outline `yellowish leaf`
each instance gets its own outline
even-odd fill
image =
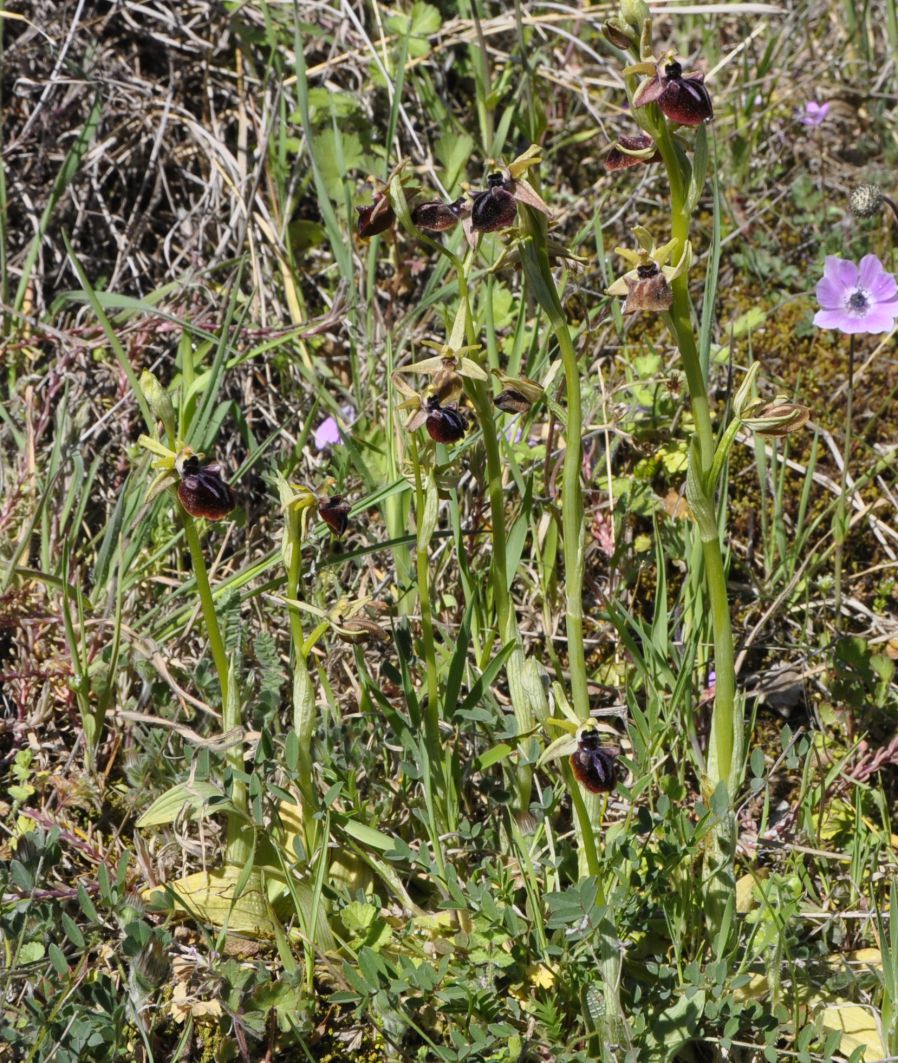
[[[262,936],[273,936],[274,931],[268,900],[265,895],[261,876],[254,870],[239,897],[235,898],[235,888],[242,874],[243,868],[228,865],[210,872],[198,872],[167,884],[168,889],[175,895],[177,907],[182,908],[203,922],[218,927],[226,926],[230,932]],[[144,890],[144,897],[159,896],[158,887]]]
[[[881,1033],[881,1023],[879,1013],[874,1008],[848,1003],[838,1003],[825,1008],[822,1015],[822,1024],[826,1031],[837,1031],[841,1032],[840,1051],[847,1057],[860,1046],[864,1048],[862,1059],[867,1063],[877,1063],[886,1056]]]

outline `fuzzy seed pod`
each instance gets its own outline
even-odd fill
[[[875,216],[882,208],[885,198],[881,189],[876,184],[864,183],[854,188],[849,195],[849,203],[852,213],[858,218],[867,218]]]

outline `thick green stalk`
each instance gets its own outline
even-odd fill
[[[561,354],[565,379],[567,427],[563,477],[562,518],[563,552],[565,568],[566,630],[572,706],[577,717],[584,722],[590,718],[590,711],[583,634],[582,590],[584,571],[583,528],[583,503],[581,479],[582,457],[582,406],[578,362],[566,321],[562,318],[552,323]]]
[[[231,672],[215,608],[213,595],[194,519],[185,513],[182,518],[210,647],[220,686],[222,709],[222,732],[227,733],[241,726],[241,708],[236,678]],[[243,866],[249,858],[252,846],[245,822],[237,815],[227,815],[226,863]],[[245,813],[247,809],[246,785],[236,776],[244,770],[241,742],[227,750],[226,757],[229,766],[235,774],[232,786],[231,801],[238,810]]]
[[[703,543],[706,582],[711,603],[716,683],[712,732],[716,737],[716,756],[708,762],[713,769],[712,786],[724,780],[730,788],[736,735],[734,650],[724,567],[719,537]],[[706,386],[694,330],[687,274],[682,274],[671,282],[673,301],[669,316],[669,324],[679,350],[689,389],[705,487],[714,489],[710,481],[715,452],[715,443]],[[671,196],[671,232],[678,242],[672,257],[676,262],[689,236],[690,217],[686,200],[686,181],[667,123],[659,122],[656,131],[656,141],[667,170]]]
[[[429,578],[428,549],[431,531],[428,527],[427,500],[423,484],[416,437],[412,432],[411,441],[415,481],[415,517],[417,529],[416,555],[417,589],[420,608],[426,673],[427,697],[424,714],[424,738],[427,751],[426,762],[423,766],[425,797],[435,860],[440,875],[445,876],[445,863],[440,840],[440,827],[447,828],[445,809],[441,818],[436,815],[436,797],[445,802],[447,790],[439,731],[440,708],[439,703],[439,689]]]
[[[299,612],[295,608],[289,610],[289,618],[293,656],[293,726],[298,742],[297,774],[302,806],[306,851],[311,855],[315,847],[318,831],[317,813],[320,808],[320,800],[314,781],[311,745],[316,719],[316,702],[315,691],[309,671],[305,648],[305,637]],[[289,502],[285,507],[285,554],[287,572],[286,597],[294,601],[299,599],[302,568],[302,538],[303,512]]]
[[[182,518],[203,615],[210,648],[219,681],[223,709],[228,702],[229,680],[228,660],[215,608],[213,596],[199,538],[193,518],[185,514]]]

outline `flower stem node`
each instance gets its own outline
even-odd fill
[[[642,62],[626,69],[625,74],[652,74],[640,84],[633,96],[633,107],[644,107],[651,103],[657,103],[662,113],[671,121],[688,126],[697,126],[713,118],[713,107],[701,72],[683,73],[681,64],[669,54],[654,62]]]

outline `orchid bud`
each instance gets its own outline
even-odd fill
[[[747,417],[743,417],[743,423],[750,429],[763,437],[778,438],[794,433],[804,427],[810,417],[810,409],[799,404],[779,400],[762,406]]]
[[[440,201],[431,201],[420,204],[414,208],[411,214],[412,221],[418,229],[430,232],[439,232],[451,229],[457,225],[461,216],[465,211],[465,203],[463,197],[449,204]]]
[[[760,368],[760,362],[753,362],[734,397],[733,406],[735,415],[740,418],[752,402],[757,401],[753,399],[755,384]]]
[[[636,47],[639,39],[621,18],[610,18],[602,25],[602,32],[605,37],[612,45],[625,51]]]
[[[163,424],[170,435],[175,436],[175,413],[171,398],[168,392],[152,372],[146,370],[141,374],[140,383],[140,388],[152,412]]]
[[[651,12],[644,0],[621,0],[619,10],[621,18],[638,33],[641,33],[643,25],[651,19]]]

